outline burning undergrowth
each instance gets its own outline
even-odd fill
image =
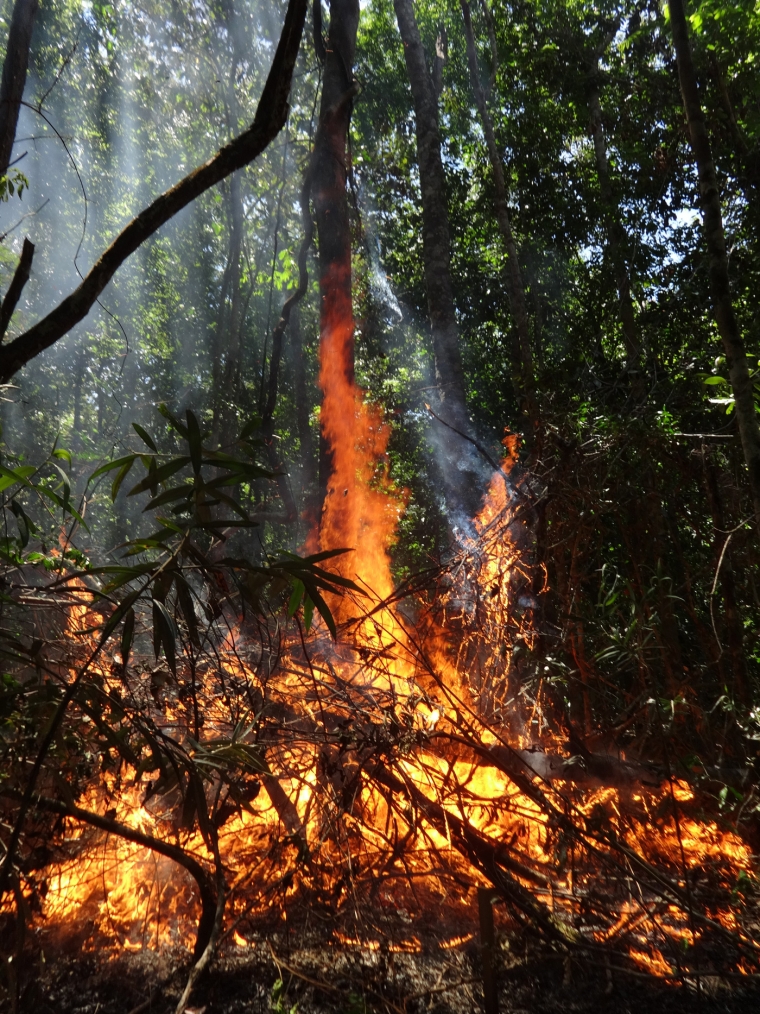
[[[755,860],[747,843],[668,764],[667,751],[654,759],[591,751],[577,736],[537,662],[535,612],[546,580],[530,558],[531,489],[503,472],[495,473],[472,537],[445,566],[393,591],[385,551],[393,513],[373,489],[386,530],[368,559],[328,547],[308,558],[287,557],[258,566],[225,555],[218,512],[229,487],[254,466],[205,449],[191,413],[186,424],[173,420],[190,453],[166,460],[138,453],[113,465],[121,477],[141,458],[147,475],[134,489],[151,492],[153,508],[172,504],[183,525],[161,517],[159,533],[130,547],[146,561],[136,567],[61,569],[35,588],[21,570],[7,586],[13,601],[36,611],[34,632],[5,638],[15,673],[6,678],[2,799],[6,886],[3,917],[5,945],[16,957],[74,939],[83,950],[122,952],[191,947],[200,972],[220,946],[261,947],[307,913],[332,945],[388,954],[460,947],[478,939],[477,888],[561,957],[602,956],[607,965],[690,984],[749,976],[759,964],[753,903]],[[336,499],[343,514],[358,502],[357,541],[362,539],[361,475],[352,493]],[[192,480],[170,488],[168,478],[189,467]],[[142,650],[152,633],[154,652]]]

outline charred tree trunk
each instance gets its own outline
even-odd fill
[[[323,86],[314,160],[313,193],[319,252],[321,361],[320,385],[326,395],[331,387],[352,386],[354,381],[354,349],[351,256],[351,235],[347,188],[348,132],[355,90],[353,70],[359,15],[359,0],[332,0],[327,44],[324,53]],[[333,470],[333,459],[328,428],[332,423],[323,420],[320,438],[319,480],[323,499]],[[321,44],[321,28],[315,17],[315,35]],[[320,0],[315,0],[315,13]]]
[[[513,367],[514,382],[522,413],[529,424],[528,445],[532,446],[539,424],[539,408],[536,395],[533,357],[530,338],[530,328],[522,273],[508,209],[506,184],[502,162],[497,145],[493,123],[487,102],[487,97],[481,82],[470,10],[468,0],[461,0],[471,81],[483,129],[494,181],[494,209],[506,252],[510,302],[516,329],[517,339],[513,353]],[[494,50],[494,74],[496,69],[496,54]]]
[[[729,370],[729,377],[735,401],[735,409],[745,462],[747,466],[756,527],[760,532],[760,429],[754,403],[753,390],[745,348],[732,302],[719,187],[703,110],[701,106],[689,41],[683,0],[671,0],[669,10],[680,83],[693,154],[697,163],[705,239],[709,258],[709,276],[715,319],[721,338]]]
[[[12,160],[12,151],[15,138],[17,123],[26,80],[32,34],[38,6],[38,0],[16,0],[14,7],[9,33],[0,89],[0,177],[5,175]]]

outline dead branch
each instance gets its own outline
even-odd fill
[[[201,912],[194,951],[198,963],[213,941],[219,905],[223,903],[223,891],[220,899],[209,874],[198,861],[181,848],[139,831],[111,818],[90,812],[77,806],[41,796],[35,793],[31,799],[35,808],[72,818],[149,849],[174,861],[192,876],[198,887],[201,904]]]

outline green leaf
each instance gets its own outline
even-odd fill
[[[193,490],[193,486],[186,484],[165,490],[151,499],[143,509],[143,513],[155,508],[182,498],[188,499],[192,496]]]
[[[704,384],[712,386],[713,385],[726,384],[727,380],[722,377],[716,375],[705,378]]]
[[[132,426],[135,431],[152,451],[158,453],[157,447],[151,435],[140,425],[133,422]]]
[[[239,436],[239,440],[243,441],[248,439],[251,435],[259,429],[261,425],[261,419],[257,416],[253,416],[243,427]]]
[[[132,607],[141,593],[141,589],[136,589],[127,595],[117,607],[101,630],[101,643],[104,643],[121,620]]]
[[[200,429],[197,418],[191,410],[187,408],[186,413],[188,440],[190,454],[193,470],[196,475],[200,473],[202,460],[202,442]]]
[[[88,483],[101,475],[113,470],[123,467],[126,462],[133,462],[138,455],[134,454],[130,454],[106,463],[94,471],[89,478]]]
[[[121,640],[120,651],[122,659],[122,665],[126,668],[130,652],[133,639],[135,623],[135,614],[133,608],[128,608],[126,615]]]
[[[161,646],[163,646],[167,662],[172,672],[176,675],[176,628],[173,620],[163,603],[154,598],[153,603],[154,645],[154,652],[157,659],[159,654]]]
[[[304,580],[309,596],[324,620],[334,640],[338,639],[335,621],[329,608],[314,584],[306,580]]]
[[[117,474],[112,484],[111,493],[112,501],[115,501],[118,491],[127,475],[131,469],[135,459],[134,457],[130,460],[125,462]]]
[[[28,543],[30,535],[38,530],[33,522],[28,517],[21,506],[15,500],[11,500],[10,506],[13,513],[16,518],[19,531],[19,536],[22,550]]]
[[[303,583],[299,579],[294,579],[293,584],[293,590],[288,605],[287,613],[288,617],[294,616],[302,601],[305,589]]]
[[[177,593],[177,599],[189,633],[190,639],[195,646],[200,646],[200,640],[198,636],[197,621],[191,589],[183,577],[179,573],[175,575],[175,585]]]
[[[180,456],[169,461],[157,468],[131,489],[127,495],[131,497],[149,489],[157,488],[158,483],[163,481],[190,463],[190,456]],[[151,459],[151,463],[155,464],[155,459]]]
[[[64,460],[71,466],[72,462],[72,458],[71,453],[67,450],[63,448],[57,448],[52,451],[53,456],[59,459]]]
[[[0,465],[0,476],[3,476],[0,480],[0,490],[7,488],[17,482],[29,485],[27,478],[37,470],[34,466],[21,466],[14,470]]]

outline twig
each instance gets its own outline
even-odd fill
[[[443,419],[426,403],[425,408],[435,419],[473,445],[491,466],[494,470],[504,475],[503,469],[495,461],[485,448],[476,440]]]

